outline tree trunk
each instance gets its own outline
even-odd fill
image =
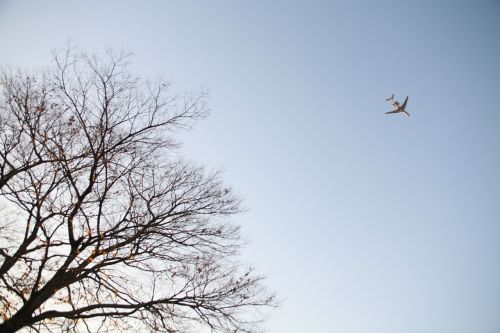
[[[17,331],[24,327],[26,327],[30,321],[31,317],[30,313],[20,311],[17,313],[12,317],[4,322],[5,323],[0,324],[0,332],[5,333],[12,333]]]

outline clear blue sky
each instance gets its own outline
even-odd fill
[[[348,333],[499,333],[500,325],[500,1],[460,1],[83,1],[0,1],[0,64],[29,65],[48,64],[50,48],[63,46],[68,38],[88,51],[99,51],[108,46],[134,51],[134,70],[150,78],[163,74],[181,90],[210,87],[212,115],[186,135],[186,155],[212,167],[225,169],[225,179],[241,194],[249,211],[237,218],[250,242],[242,258],[268,277],[268,285],[285,299],[283,307],[274,313],[265,327],[272,333],[334,332]],[[383,114],[390,109],[384,99],[394,92],[400,100],[409,95],[408,110],[412,116]]]

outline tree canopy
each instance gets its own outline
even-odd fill
[[[141,80],[130,73],[127,54],[107,52],[105,57],[91,56],[75,49],[54,53],[54,63],[49,69],[30,73],[22,70],[4,69],[1,74],[0,105],[0,332],[14,332],[20,330],[35,331],[104,332],[121,331],[185,332],[194,327],[204,326],[215,332],[255,332],[263,318],[260,309],[278,304],[253,269],[240,264],[237,257],[242,244],[239,228],[231,218],[241,210],[241,202],[232,189],[223,183],[219,172],[212,172],[180,156],[176,136],[179,130],[191,127],[195,121],[206,116],[206,92],[175,94],[168,83]]]

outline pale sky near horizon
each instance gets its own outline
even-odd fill
[[[244,199],[249,211],[235,218],[250,241],[241,259],[268,277],[267,285],[284,300],[283,306],[272,313],[265,326],[272,333],[334,332],[350,333],[500,333],[500,1],[491,0],[465,1],[226,1],[0,1],[0,63],[30,67],[50,63],[50,48],[64,46],[69,38],[82,49],[99,52],[108,47],[133,51],[133,70],[140,75],[154,78],[162,74],[180,90],[209,87],[211,115],[185,135],[185,154],[200,163],[225,170],[224,178]],[[401,100],[409,94],[408,110],[412,116],[383,114],[391,108],[384,99],[393,93]]]

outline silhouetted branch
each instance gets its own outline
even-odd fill
[[[52,70],[28,75],[20,71],[3,71],[1,79],[0,126],[0,205],[12,211],[0,219],[0,332],[13,332],[25,327],[35,332],[51,330],[103,332],[133,329],[161,332],[178,332],[188,325],[203,324],[216,332],[254,332],[262,318],[255,309],[277,305],[262,286],[262,278],[254,275],[253,270],[240,268],[235,259],[241,245],[238,227],[229,219],[241,210],[239,198],[220,179],[220,173],[211,173],[173,153],[179,146],[174,137],[178,130],[191,127],[195,121],[206,116],[206,91],[181,97],[170,92],[170,86],[161,82],[143,84],[127,70],[128,54],[108,52],[107,61],[69,48],[65,53],[55,53],[55,65]]]

